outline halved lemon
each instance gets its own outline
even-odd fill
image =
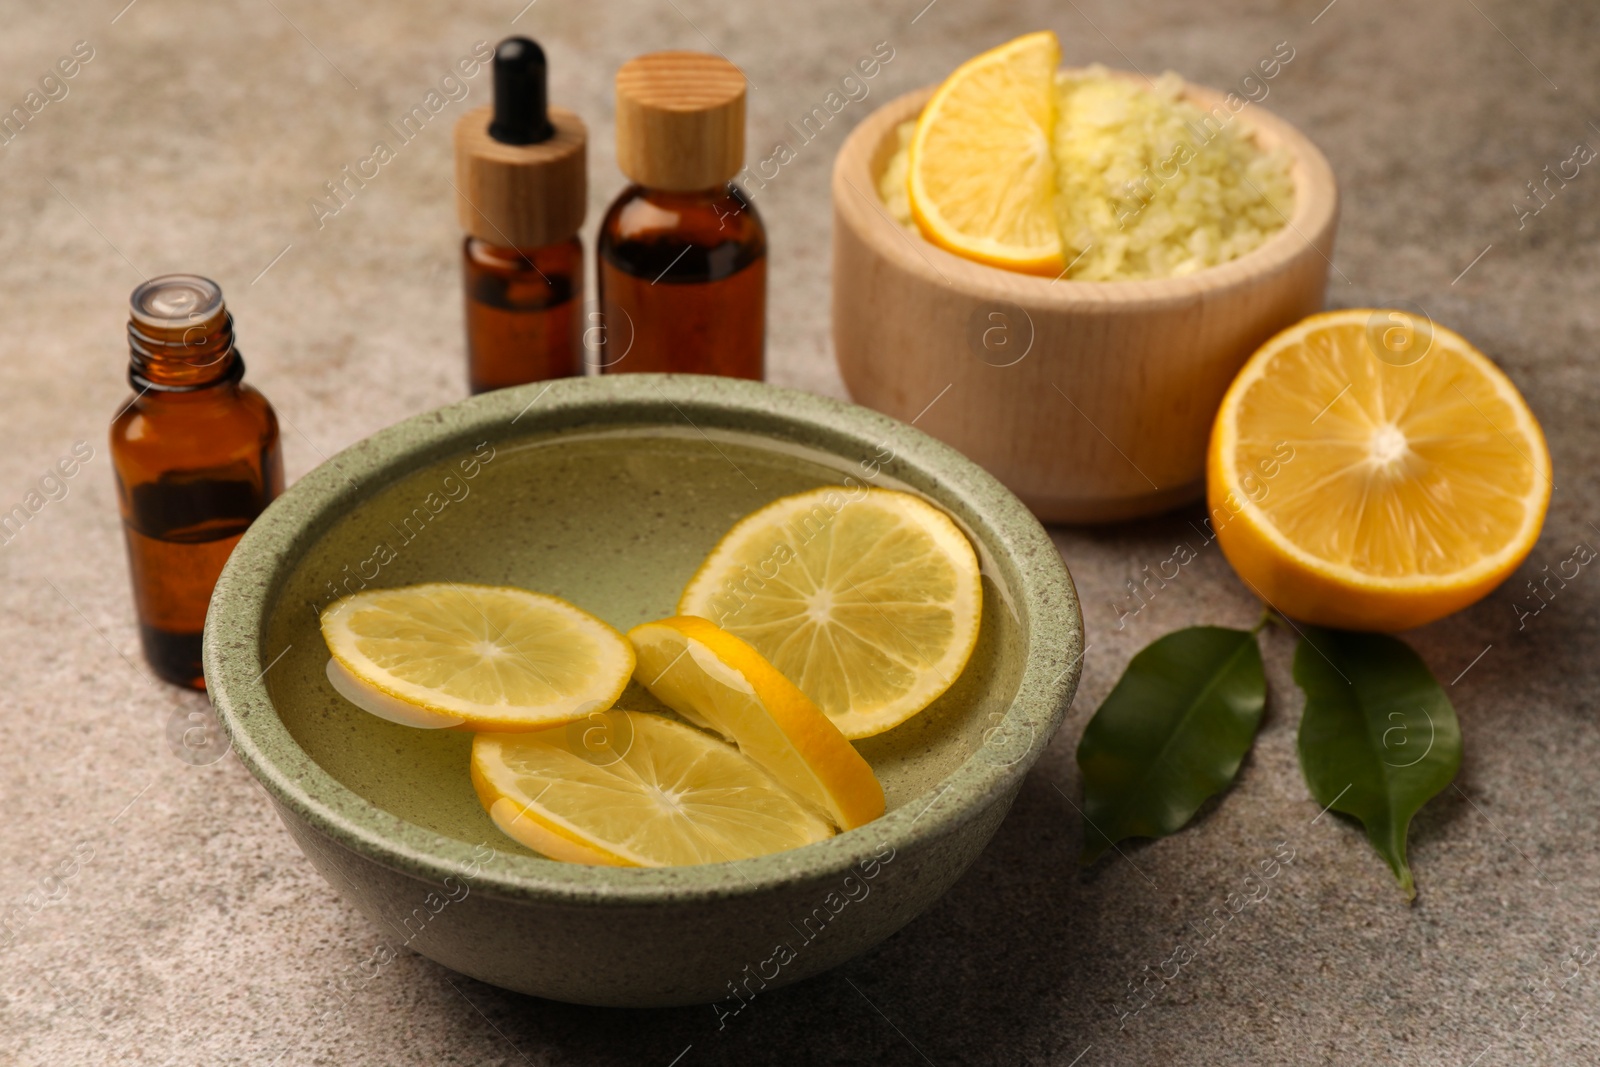
[[[1425,624],[1480,600],[1518,566],[1538,539],[1551,491],[1551,463],[1541,428],[1516,388],[1492,362],[1458,334],[1403,311],[1353,309],[1314,315],[1274,337],[1252,356],[1226,394],[1215,422],[1208,460],[1208,504],[1219,544],[1236,571],[1269,605],[1292,617],[1323,626],[1395,632]]]
[[[695,728],[658,715],[610,709],[563,726],[525,733],[479,733],[472,744],[471,777],[481,802],[501,831],[550,858],[578,863],[651,867],[735,861],[808,844],[831,837],[833,829],[737,749]]]
[[[884,793],[870,766],[821,710],[746,642],[701,618],[684,616],[641,625],[627,633],[637,653],[636,679],[672,710],[728,739],[793,792],[825,814],[841,829],[855,828],[884,814]]]
[[[940,85],[922,111],[910,145],[908,191],[912,215],[926,239],[960,255],[995,266],[1026,272],[1055,275],[1063,269],[1062,248],[1054,205],[1055,175],[1051,146],[1055,108],[1054,80],[1061,49],[1054,33],[1046,31],[1020,37],[965,62]]]
[[[946,514],[910,493],[874,488],[831,486],[782,498],[744,518],[718,543],[687,586],[678,605],[679,614],[705,618],[748,643],[822,709],[847,739],[863,738],[890,730],[928,706],[960,676],[976,644],[982,608],[980,568],[972,545]]]
[[[562,599],[515,588],[444,582],[360,592],[330,604],[321,614],[321,630],[333,659],[328,671],[336,687],[357,705],[383,717],[420,727],[510,730],[527,730],[572,720],[613,705],[630,678],[635,662],[632,646],[614,628]]]

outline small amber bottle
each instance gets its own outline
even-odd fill
[[[618,166],[633,183],[609,207],[597,240],[599,293],[608,349],[602,372],[663,371],[715,374],[759,380],[764,377],[766,234],[756,208],[731,180],[743,166],[746,81],[739,69],[720,57],[692,52],[659,52],[638,57],[621,66],[616,77]]]
[[[515,36],[499,43],[493,63],[494,103],[466,113],[454,130],[458,216],[465,233],[463,256],[469,387],[474,394],[502,387],[583,373],[583,247],[577,234],[586,213],[586,127],[573,112],[547,106],[547,61],[536,42]]]
[[[233,323],[217,284],[200,276],[175,274],[154,278],[135,289],[131,298],[129,381],[136,392],[112,421],[110,446],[129,557],[130,574],[145,656],[161,679],[202,690],[201,640],[207,607],[216,581],[233,548],[252,521],[283,488],[277,419],[267,399],[242,381],[245,366],[234,344]]]

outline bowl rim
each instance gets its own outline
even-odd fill
[[[1249,101],[1236,112],[1227,107],[1228,96],[1239,96],[1183,80],[1183,97],[1209,110],[1222,106],[1269,146],[1282,146],[1290,153],[1296,203],[1284,226],[1256,248],[1232,260],[1179,277],[1106,281],[1055,279],[977,263],[907,232],[890,216],[879,195],[873,163],[898,124],[915,116],[938,86],[929,85],[906,92],[874,109],[850,132],[835,159],[830,188],[837,220],[901,268],[936,286],[956,285],[994,300],[1038,308],[1106,313],[1173,306],[1251,285],[1263,276],[1279,273],[1308,252],[1323,257],[1332,269],[1331,242],[1339,211],[1339,192],[1331,166],[1316,145],[1293,125],[1261,105]],[[1151,80],[1135,72],[1102,67],[1115,77],[1140,82]],[[1090,67],[1062,68],[1066,74],[1082,73]]]
[[[733,898],[844,875],[904,848],[952,832],[1009,793],[1042,752],[1065,717],[1079,678],[1084,647],[1079,600],[1062,558],[1046,531],[1019,500],[975,463],[919,430],[854,404],[761,383],[692,375],[629,374],[567,379],[500,390],[408,418],[342,450],[295,483],[257,518],[233,552],[214,590],[204,633],[203,658],[210,698],[237,757],[262,784],[286,821],[289,816],[369,860],[432,883],[453,876],[492,896],[548,903],[631,906]],[[282,651],[265,647],[265,626],[296,560],[360,501],[427,464],[470,450],[476,443],[532,440],[574,429],[653,426],[733,431],[818,448],[847,460],[859,449],[862,471],[873,461],[891,478],[929,495],[980,534],[980,556],[1004,569],[1026,649],[1013,702],[975,751],[938,784],[866,826],[802,848],[730,863],[659,869],[595,868],[500,852],[486,866],[479,847],[434,832],[379,808],[335,779],[296,743],[273,707],[265,676]]]

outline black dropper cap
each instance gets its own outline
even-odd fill
[[[530,39],[521,36],[504,39],[496,48],[493,64],[494,98],[493,117],[488,129],[490,136],[503,143],[522,145],[541,143],[551,138],[556,132],[548,117],[547,76],[546,58],[540,46]]]

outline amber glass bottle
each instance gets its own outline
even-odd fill
[[[704,373],[759,380],[764,377],[764,319],[766,276],[766,237],[759,215],[736,185],[691,192],[675,192],[630,185],[607,212],[599,236],[599,291],[609,340],[630,346],[602,371],[648,371]]]
[[[717,374],[752,379],[764,378],[766,234],[758,212],[732,180],[743,164],[746,82],[740,70],[720,57],[692,52],[660,52],[638,57],[623,65],[616,77],[618,166],[633,182],[610,206],[597,238],[599,294],[607,345],[602,372],[665,371]]]
[[[469,388],[474,394],[509,386],[582,373],[582,302],[583,246],[576,235],[565,242],[524,252],[469,236],[465,240],[463,250]]]
[[[458,218],[467,235],[462,247],[469,386],[473,393],[583,373],[583,247],[577,235],[586,211],[586,127],[573,112],[547,106],[547,60],[537,43],[521,36],[499,42],[493,63],[494,103],[463,114],[454,132]]]
[[[228,556],[250,523],[283,488],[283,475],[277,421],[268,400],[242,381],[245,365],[234,344],[232,320],[216,283],[194,275],[166,275],[141,284],[131,296],[129,381],[136,392],[111,423],[110,445],[129,557],[130,574],[145,656],[161,679],[202,690],[201,639],[209,598]]]

